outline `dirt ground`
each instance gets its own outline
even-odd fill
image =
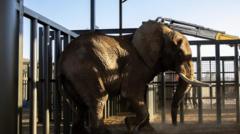
[[[156,114],[152,119],[151,121],[151,125],[154,129],[149,129],[145,128],[140,132],[137,134],[240,134],[240,124],[236,124],[236,111],[233,107],[229,107],[222,111],[222,124],[217,126],[216,123],[216,109],[212,109],[206,108],[208,109],[203,109],[203,123],[201,124],[198,123],[198,113],[196,109],[191,109],[185,110],[184,119],[184,124],[178,124],[178,126],[173,126],[171,123],[171,118],[168,109],[166,112],[166,122],[162,124],[160,113]],[[113,134],[128,134],[126,128],[124,124],[124,118],[125,118],[127,114],[126,113],[122,113],[117,116],[113,116],[109,118],[106,119],[105,122]],[[29,134],[29,128],[28,121],[24,121],[23,124],[25,124],[23,128],[23,134]],[[38,128],[39,133],[42,133],[42,125],[39,124],[39,130]],[[51,131],[53,134],[53,123],[51,126]]]
[[[160,113],[155,115],[155,117],[151,120],[151,124],[154,129],[154,131],[147,129],[143,129],[143,130],[140,134],[240,134],[240,124],[236,124],[236,111],[233,107],[229,107],[222,110],[222,121],[221,125],[217,125],[216,122],[216,109],[212,109],[206,108],[208,109],[203,109],[203,123],[199,125],[198,118],[198,113],[197,109],[189,109],[185,110],[184,118],[184,122],[183,124],[179,123],[178,126],[173,126],[171,123],[170,111],[167,110],[166,118],[166,122],[162,123],[160,115]],[[105,123],[109,125],[109,127],[113,133],[114,134],[127,134],[127,131],[125,126],[123,122],[126,115],[127,114],[120,114],[119,116],[115,116],[107,119],[106,118]]]
[[[151,121],[151,124],[154,129],[155,130],[143,128],[142,132],[138,133],[141,134],[240,134],[240,123],[238,126],[236,123],[232,122],[226,122],[221,125],[218,126],[212,121],[207,122],[206,120],[204,124],[201,124],[193,122],[187,122],[183,124],[178,124],[178,126],[174,126],[169,123],[162,123],[160,122],[158,117],[153,121]],[[112,117],[108,119],[105,121],[108,125],[113,134],[127,134],[127,130],[123,122],[125,116],[119,116],[115,117]]]

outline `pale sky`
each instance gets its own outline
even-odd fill
[[[229,34],[240,36],[240,0],[127,0],[123,5],[123,28],[135,28],[141,25],[142,21],[146,21],[150,19],[154,19],[159,16],[171,18],[192,23],[205,26],[217,30],[224,31]],[[24,0],[24,5],[48,18],[69,29],[85,29],[90,27],[90,0]],[[101,28],[118,28],[119,23],[118,16],[118,6],[119,0],[96,0],[96,25]],[[224,47],[224,51],[222,51],[222,55],[230,55],[233,53],[233,49]],[[214,56],[214,54],[210,48],[206,49],[203,48],[205,53],[201,54],[206,55]]]

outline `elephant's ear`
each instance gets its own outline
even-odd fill
[[[149,21],[147,22],[143,22],[142,26],[139,26],[141,27],[137,29],[133,37],[132,42],[135,47],[137,50],[137,51],[141,57],[148,66],[153,67],[156,63],[158,59],[159,59],[161,55],[160,52],[164,41],[163,39],[162,28],[162,24],[153,21]]]

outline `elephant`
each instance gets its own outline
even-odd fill
[[[142,23],[142,24],[132,35],[122,36],[111,36],[96,32],[84,33],[69,43],[61,54],[58,64],[58,75],[63,86],[62,91],[66,98],[75,104],[77,108],[78,118],[73,125],[72,132],[75,133],[79,133],[106,134],[111,133],[104,124],[103,119],[103,109],[109,95],[120,95],[129,103],[133,113],[135,113],[135,117],[126,117],[125,123],[130,133],[134,133],[140,131],[142,127],[149,124],[149,115],[145,100],[145,96],[147,91],[147,85],[154,77],[161,72],[171,70],[176,72],[179,76],[178,87],[173,97],[171,115],[173,124],[177,124],[177,112],[180,102],[184,97],[188,90],[191,84],[199,86],[210,86],[207,84],[194,79],[194,70],[192,62],[192,52],[188,41],[186,37],[180,33],[171,29],[166,25],[161,22],[150,20]],[[86,112],[87,108],[88,110],[90,118],[90,126],[89,132],[84,126],[83,117]]]

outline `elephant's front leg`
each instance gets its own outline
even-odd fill
[[[95,101],[91,101],[96,104],[91,105],[90,109],[89,107],[90,117],[90,121],[91,133],[94,134],[111,134],[111,133],[105,126],[103,120],[103,110],[106,102],[108,98],[107,94],[106,96],[105,96],[98,98],[97,99],[95,103]]]
[[[177,125],[177,116],[178,108],[180,104],[183,100],[185,95],[189,90],[191,88],[187,87],[190,85],[184,81],[181,79],[180,78],[178,86],[175,93],[174,94],[171,108],[172,124],[175,125]]]
[[[132,117],[128,117],[125,119],[125,123],[130,133],[132,133],[136,132],[142,127],[149,123],[149,115],[147,107],[145,103],[144,97],[144,93],[136,93],[136,94],[132,96],[128,96],[127,99],[130,104],[130,106],[133,111],[136,115],[137,116]]]

